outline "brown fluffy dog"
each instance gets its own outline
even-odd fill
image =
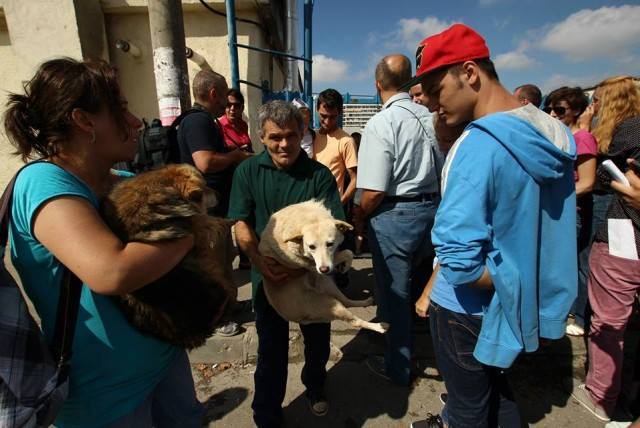
[[[213,332],[215,325],[230,302],[234,300],[236,291],[231,278],[232,241],[230,231],[231,221],[208,216],[206,212],[207,201],[212,194],[200,173],[191,165],[170,165],[123,181],[116,185],[104,202],[103,210],[107,223],[123,242],[154,242],[179,238],[193,234],[195,239],[194,247],[176,267],[160,279],[120,298],[122,308],[130,322],[141,331],[184,348],[191,349],[202,345]]]

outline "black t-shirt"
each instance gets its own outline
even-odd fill
[[[193,108],[200,111],[190,113],[182,119],[177,131],[177,137],[180,155],[180,162],[190,164],[195,166],[192,155],[196,151],[210,151],[218,153],[224,153],[228,152],[222,132],[215,118],[201,106],[196,103]],[[231,188],[231,184],[234,168],[229,167],[221,171],[212,173],[203,173],[208,186],[219,192],[223,201],[228,201]]]

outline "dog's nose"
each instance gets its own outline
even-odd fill
[[[320,272],[324,274],[326,274],[330,272],[330,268],[326,266],[323,266],[319,268]]]

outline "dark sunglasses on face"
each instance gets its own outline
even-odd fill
[[[233,107],[238,108],[238,109],[243,108],[244,104],[240,102],[233,103],[229,102],[228,102],[226,107],[229,108]]]
[[[554,111],[558,116],[563,116],[566,112],[566,107],[556,106],[554,107],[546,107],[542,110],[548,114],[552,112],[550,111]]]

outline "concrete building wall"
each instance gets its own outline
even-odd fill
[[[7,92],[22,91],[22,83],[34,75],[37,65],[48,59],[59,56],[84,57],[99,57],[108,60],[118,68],[123,90],[128,99],[133,113],[148,120],[158,117],[150,32],[146,0],[0,0],[0,113],[4,110]],[[214,70],[230,78],[229,54],[225,18],[207,11],[197,0],[183,0],[186,45],[203,57]],[[241,79],[257,83],[269,79],[269,55],[239,48],[239,66]],[[245,117],[249,122],[254,148],[261,150],[261,145],[258,138],[256,116],[262,97],[261,91],[241,84],[241,89],[246,99]],[[4,186],[21,162],[11,154],[12,149],[0,124],[0,185]],[[238,42],[266,48],[260,29],[253,24],[237,22]],[[258,21],[254,1],[236,0],[237,16]],[[126,40],[141,50],[137,59],[115,47],[118,39]],[[284,80],[281,70],[273,61],[273,87],[280,90]],[[200,69],[194,62],[188,61],[189,83]],[[224,11],[224,0],[208,1],[216,10]]]

